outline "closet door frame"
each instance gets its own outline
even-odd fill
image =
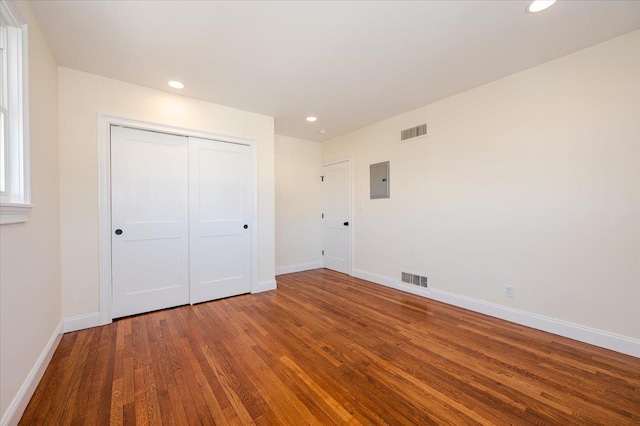
[[[211,132],[201,131],[105,114],[98,114],[98,184],[99,230],[99,275],[100,301],[99,324],[91,324],[86,326],[102,325],[112,323],[112,281],[111,213],[111,163],[110,158],[111,140],[110,131],[112,125],[198,138],[245,145],[249,146],[250,154],[250,161],[252,169],[250,186],[251,194],[250,198],[251,204],[250,208],[251,216],[249,223],[251,233],[250,240],[250,271],[251,293],[259,293],[258,268],[258,180],[257,145],[255,140],[230,136]]]

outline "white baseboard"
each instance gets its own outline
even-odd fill
[[[63,332],[65,333],[85,329],[95,327],[100,325],[100,313],[92,313],[63,319]]]
[[[251,293],[258,293],[267,291],[274,290],[277,288],[277,283],[275,279],[271,279],[273,280],[267,280],[259,282],[258,287],[257,289],[251,291]]]
[[[54,330],[52,335],[26,378],[17,393],[0,420],[0,426],[12,426],[17,425],[48,366],[51,359],[62,337],[62,322],[60,322]]]
[[[324,264],[320,261],[314,262],[297,264],[276,268],[275,273],[276,276],[291,273],[304,271],[314,269],[322,268]]]
[[[597,346],[640,358],[640,340],[560,320],[497,304],[436,289],[431,289],[407,285],[391,278],[354,269],[353,276],[362,279],[452,305],[519,324]]]

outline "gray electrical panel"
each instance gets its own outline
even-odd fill
[[[375,199],[390,198],[390,180],[389,176],[390,172],[390,163],[388,161],[370,165],[370,199]]]

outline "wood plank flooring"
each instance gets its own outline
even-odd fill
[[[89,425],[124,424],[210,425],[217,424],[303,425],[364,424],[416,425],[431,424],[490,424],[619,425],[640,424],[640,359],[624,355],[403,293],[327,270],[320,269],[278,277],[278,290],[167,310],[123,319],[106,326],[65,334],[22,419],[20,424]]]

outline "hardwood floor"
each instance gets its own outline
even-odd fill
[[[615,425],[640,424],[640,359],[624,355],[403,293],[327,270],[317,270],[278,276],[278,290],[167,310],[119,320],[111,325],[65,334],[22,419],[20,424],[169,424],[182,425],[215,424],[399,424],[518,424],[600,424]]]

